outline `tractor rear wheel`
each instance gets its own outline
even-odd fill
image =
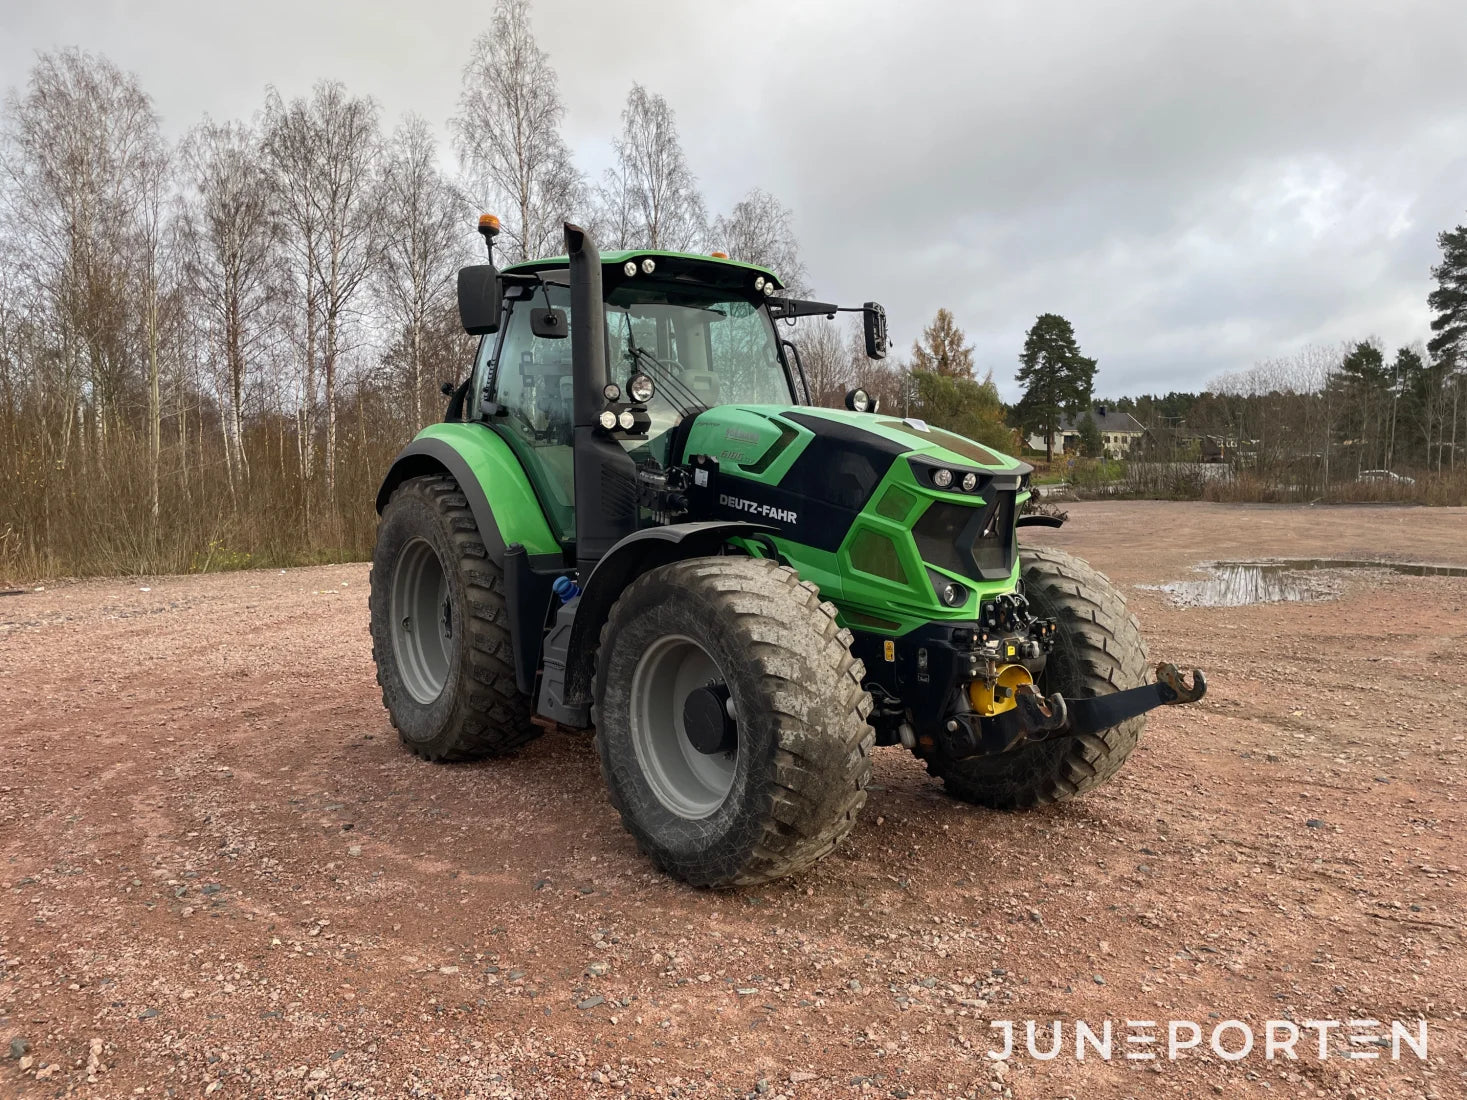
[[[1048,547],[1022,550],[1022,590],[1035,614],[1058,621],[1056,644],[1036,685],[1044,696],[1058,692],[1067,697],[1095,697],[1146,683],[1148,667],[1147,651],[1137,622],[1108,578],[1075,556]],[[997,809],[1025,809],[1064,800],[1099,786],[1118,771],[1135,747],[1146,722],[1144,715],[1094,735],[1071,736],[1030,744],[1007,753],[956,760],[940,756],[927,759],[928,772],[943,779],[947,792],[965,801]]]
[[[872,704],[861,686],[865,666],[849,652],[850,634],[835,623],[836,610],[790,568],[756,558],[713,557],[684,560],[650,571],[628,586],[612,610],[603,630],[597,660],[593,713],[597,745],[611,800],[640,847],[660,869],[700,887],[762,883],[804,869],[834,848],[849,831],[866,796],[874,732],[865,720]]]
[[[537,736],[540,731],[530,724],[530,700],[517,690],[503,591],[503,573],[487,553],[467,500],[452,476],[440,475],[408,479],[396,490],[383,511],[373,556],[369,599],[374,660],[384,705],[405,746],[415,753],[433,761],[456,761],[509,752]]]

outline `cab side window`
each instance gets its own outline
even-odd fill
[[[537,337],[531,330],[531,309],[549,306],[569,313],[568,288],[553,285],[535,289],[533,295],[513,301],[504,321],[505,328],[492,369],[493,379],[486,396],[500,408],[488,421],[505,438],[524,465],[552,527],[563,541],[573,536],[573,382],[570,339]]]

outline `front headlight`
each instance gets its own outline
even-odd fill
[[[941,600],[947,607],[957,607],[965,603],[967,598],[967,591],[964,586],[952,581],[944,581],[941,586],[939,594]]]

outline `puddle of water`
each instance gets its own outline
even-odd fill
[[[1273,559],[1264,561],[1222,561],[1207,563],[1197,568],[1209,574],[1205,579],[1180,581],[1156,586],[1142,586],[1166,592],[1176,604],[1187,607],[1231,607],[1267,602],[1307,602],[1337,598],[1342,588],[1342,572],[1360,570],[1382,571],[1413,576],[1467,577],[1467,567],[1348,559]]]

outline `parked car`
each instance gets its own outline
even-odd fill
[[[1401,475],[1389,470],[1366,470],[1361,472],[1357,480],[1363,482],[1380,483],[1407,486],[1415,484],[1415,479],[1409,476]]]

